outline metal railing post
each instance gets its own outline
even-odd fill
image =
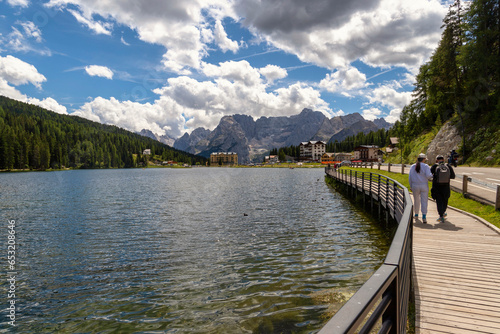
[[[496,210],[500,210],[500,185],[497,185],[496,198],[495,208]]]
[[[467,194],[468,188],[468,177],[467,175],[463,175],[463,177],[462,192],[464,196]]]

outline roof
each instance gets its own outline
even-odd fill
[[[364,149],[369,148],[367,149],[372,148],[378,149],[380,147],[376,145],[361,145],[357,147],[353,150],[359,150],[357,149],[366,148]]]
[[[301,145],[306,145],[311,144],[309,145],[314,145],[318,143],[321,143],[325,145],[328,144],[324,141],[309,141],[307,142],[301,142],[300,146]]]
[[[237,155],[237,153],[233,152],[215,152],[211,153],[211,155]]]
[[[398,144],[399,142],[399,138],[397,137],[390,137],[390,140],[391,144]]]

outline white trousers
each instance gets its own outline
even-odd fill
[[[420,210],[420,206],[421,207],[421,211],[423,215],[427,215],[428,201],[428,194],[429,190],[428,188],[428,184],[420,184],[412,186],[412,190],[414,199],[414,214],[419,214]]]

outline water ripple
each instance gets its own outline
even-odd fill
[[[11,219],[16,219],[19,245],[19,328],[20,332],[179,333],[309,333],[319,330],[329,318],[332,307],[340,307],[339,296],[349,297],[380,264],[387,250],[387,239],[380,228],[324,183],[322,170],[202,168],[185,170],[159,169],[71,171],[67,172],[1,174],[0,210]]]

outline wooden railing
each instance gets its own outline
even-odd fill
[[[363,200],[368,199],[373,210],[374,203],[379,206],[379,213],[382,207],[388,220],[390,216],[399,224],[384,262],[381,266],[319,332],[320,334],[363,333],[370,333],[379,323],[380,329],[378,333],[400,334],[406,332],[411,282],[413,205],[408,189],[396,181],[378,174],[342,169],[334,169],[327,166],[326,174],[342,184],[347,185],[350,193],[357,196],[363,196]]]

